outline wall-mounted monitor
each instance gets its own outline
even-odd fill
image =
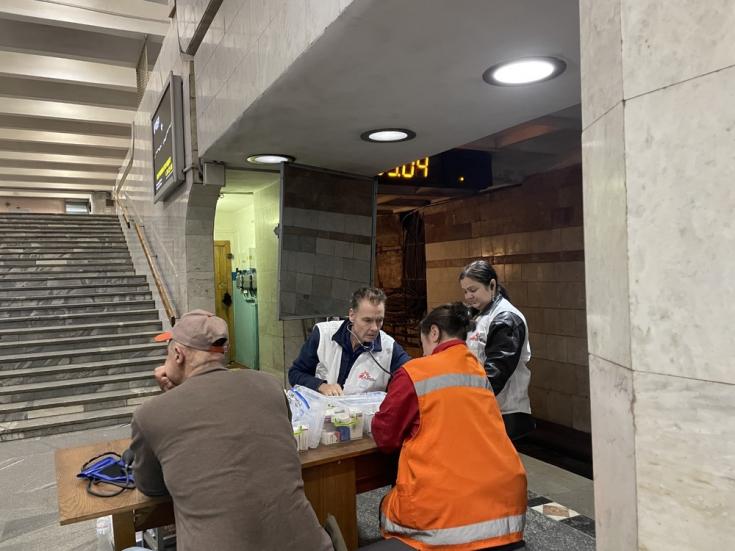
[[[154,203],[166,199],[185,179],[184,169],[185,163],[184,134],[183,103],[183,85],[181,77],[171,73],[158,102],[151,120],[153,163],[153,191]]]

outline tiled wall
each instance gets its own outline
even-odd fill
[[[195,67],[198,81],[197,94],[200,115],[199,134],[200,150],[204,153],[227,129],[284,71],[324,30],[353,0],[224,0],[195,56]],[[185,0],[195,8],[202,0]]]
[[[530,392],[533,412],[536,417],[586,432],[590,432],[589,377],[587,353],[582,216],[582,187],[580,166],[554,172],[533,176],[520,186],[424,209],[426,233],[427,292],[429,309],[441,303],[463,299],[457,276],[464,265],[475,259],[488,259],[497,270],[500,281],[507,289],[513,302],[527,317],[532,355],[530,366],[532,373]]]
[[[355,289],[369,284],[371,279],[374,183],[370,180],[298,167],[284,167],[284,193],[281,225],[280,308],[281,318],[344,316],[349,307],[349,298]]]

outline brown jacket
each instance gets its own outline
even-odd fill
[[[180,386],[148,401],[136,410],[132,424],[132,449],[135,453],[134,474],[137,487],[147,495],[172,495],[177,529],[177,550],[182,551],[332,551],[332,545],[304,494],[300,463],[288,416],[288,409],[281,386],[274,377],[254,371],[230,371],[215,363],[207,366]]]

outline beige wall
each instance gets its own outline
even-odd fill
[[[230,241],[231,251],[234,257],[232,264],[233,268],[245,269],[255,266],[255,216],[253,195],[241,195],[237,200],[240,206],[235,210],[223,210],[218,208],[215,215],[214,240],[225,240]]]
[[[463,300],[457,276],[463,267],[472,260],[483,258],[491,262],[509,293],[512,301],[524,314],[528,322],[532,359],[529,365],[532,373],[530,392],[533,414],[538,418],[586,432],[590,432],[589,379],[585,311],[584,260],[585,256],[582,226],[582,185],[580,167],[574,167],[531,177],[520,186],[424,209],[426,232],[427,296],[428,309],[445,302]]]
[[[196,136],[196,105],[191,76],[193,64],[186,56],[180,55],[175,25],[165,37],[160,54],[148,81],[147,87],[134,121],[132,147],[124,163],[116,186],[118,202],[126,207],[129,215],[142,226],[155,255],[162,275],[179,315],[196,308],[214,311],[213,235],[215,207],[219,190],[216,186],[203,186],[199,181],[196,169],[186,172],[186,181],[165,200],[154,204],[152,185],[152,147],[150,123],[152,115],[171,71],[182,77],[184,92],[184,129],[187,166],[198,162],[198,150]]]
[[[731,0],[663,3],[651,0],[582,0],[580,4],[582,73],[584,196],[589,340],[590,352],[597,550],[606,551],[629,549],[703,551],[732,546],[735,541],[735,428],[732,413],[735,402],[735,371],[731,330],[735,292],[735,228],[733,221],[735,155],[735,11]]]
[[[278,266],[278,240],[273,230],[280,220],[280,184],[274,184],[254,194],[256,266],[258,278],[258,304],[259,358],[260,370],[273,374],[287,385],[286,372],[297,355],[305,339],[300,321],[279,321],[278,316],[278,296],[277,292]]]
[[[195,56],[197,80],[197,100],[200,112],[199,129],[199,141],[203,154],[219,138],[223,135],[230,126],[324,31],[353,0],[224,0]],[[202,11],[196,8],[203,0],[185,0],[185,5],[192,6],[193,20]],[[185,29],[193,29],[193,22],[187,21]]]
[[[65,211],[65,199],[57,198],[16,197],[12,196],[0,196],[0,212],[27,212],[49,214],[63,214]]]

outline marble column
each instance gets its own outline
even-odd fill
[[[580,0],[583,131],[583,168],[587,306],[598,551],[728,549],[735,540],[735,365],[731,327],[735,311],[735,185],[735,0],[696,2],[648,0]]]

